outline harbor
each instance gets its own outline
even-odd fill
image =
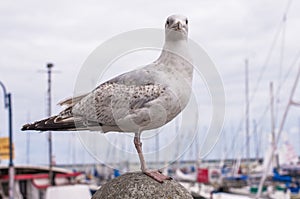
[[[120,198],[141,199],[145,198],[218,199],[300,199],[300,56],[299,41],[300,2],[293,0],[280,0],[272,2],[255,0],[251,1],[206,2],[193,0],[189,2],[170,1],[145,3],[124,1],[100,2],[72,2],[68,0],[40,3],[30,0],[26,2],[2,2],[0,8],[3,17],[0,23],[4,30],[0,32],[1,54],[0,64],[0,199],[105,199]]]

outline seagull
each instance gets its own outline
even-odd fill
[[[58,104],[67,107],[57,115],[29,124],[25,124],[21,130],[54,131],[76,131],[80,130],[101,131],[102,133],[115,132],[134,133],[134,144],[139,157],[142,172],[161,183],[166,180],[171,178],[156,170],[152,170],[148,169],[142,151],[141,133],[146,130],[159,128],[174,119],[186,106],[190,98],[193,73],[193,67],[188,45],[188,21],[187,17],[180,15],[172,15],[167,18],[165,25],[165,42],[160,55],[155,61],[149,64],[132,71],[124,73],[109,80],[101,84],[89,93],[67,99]]]

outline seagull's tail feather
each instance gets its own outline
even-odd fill
[[[30,124],[26,124],[20,129],[24,131],[28,130],[47,131],[68,131],[85,130],[86,128],[83,124],[82,122],[78,121],[75,122],[75,120],[73,117],[63,118],[60,116],[53,116],[46,119],[41,120]]]

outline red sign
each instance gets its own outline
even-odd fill
[[[209,170],[206,168],[198,168],[197,181],[201,183],[208,183],[209,181]]]

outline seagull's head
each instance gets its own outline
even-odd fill
[[[174,39],[187,39],[188,31],[188,18],[182,15],[172,15],[168,17],[165,24],[166,37],[171,37]]]

